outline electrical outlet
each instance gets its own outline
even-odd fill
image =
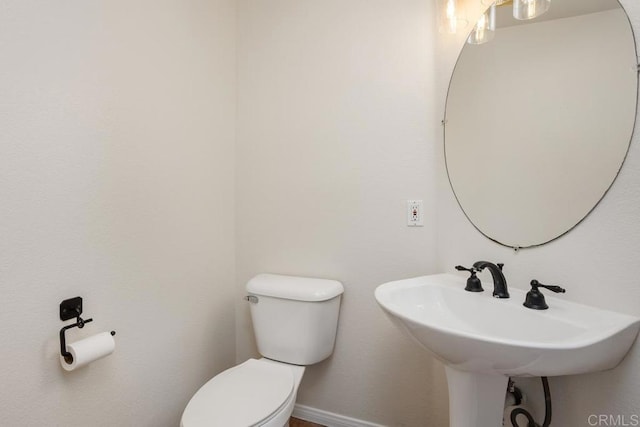
[[[407,225],[413,227],[419,227],[423,226],[423,200],[407,200],[407,215],[408,213]]]

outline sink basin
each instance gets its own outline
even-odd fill
[[[511,299],[496,299],[491,296],[492,283],[484,283],[485,293],[472,293],[464,290],[466,279],[451,274],[441,274],[386,283],[376,289],[375,296],[379,304],[394,322],[446,364],[459,370],[488,373],[498,373],[511,376],[550,376],[586,373],[613,368],[620,362],[634,341],[640,327],[640,319],[634,317],[566,301],[546,295],[549,310],[529,310],[522,305],[526,292],[510,288]]]
[[[508,376],[554,376],[586,373],[614,368],[624,357],[633,343],[640,328],[640,318],[569,302],[545,294],[549,310],[531,310],[522,305],[526,292],[510,288],[510,299],[496,299],[491,296],[492,282],[484,283],[485,292],[475,293],[464,291],[466,278],[449,274],[440,274],[390,282],[379,286],[375,291],[376,300],[393,322],[445,364],[449,384],[451,425],[498,427],[501,421]],[[468,411],[472,402],[481,412],[462,417],[452,411]],[[479,396],[486,395],[490,388],[495,395],[478,405]]]

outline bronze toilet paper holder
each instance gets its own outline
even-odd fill
[[[85,320],[80,317],[83,311],[83,301],[81,297],[75,297],[62,301],[60,304],[60,320],[65,321],[71,319],[76,318],[76,323],[62,327],[60,331],[60,352],[66,363],[71,364],[73,361],[73,357],[71,353],[67,351],[65,332],[69,329],[76,327],[83,328],[85,324],[93,321],[92,317]],[[111,335],[114,336],[117,332],[111,331]]]

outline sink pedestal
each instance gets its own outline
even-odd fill
[[[462,371],[445,366],[449,392],[449,401],[450,427],[498,427],[502,426],[505,398],[508,382],[508,377],[500,374],[485,374]]]

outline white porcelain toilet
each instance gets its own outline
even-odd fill
[[[267,274],[260,274],[249,281],[246,286],[256,341],[262,360],[250,359],[217,375],[201,387],[191,399],[184,411],[181,421],[181,427],[285,427],[293,410],[299,385],[306,366],[320,362],[330,356],[334,347],[341,295],[345,289],[339,281]]]

